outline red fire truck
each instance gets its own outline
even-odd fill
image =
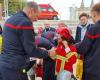
[[[39,18],[40,20],[44,19],[43,20],[45,19],[50,20],[58,20],[59,19],[58,16],[58,12],[49,4],[39,4],[39,5],[41,12]]]

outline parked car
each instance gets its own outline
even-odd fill
[[[41,20],[46,20],[44,19],[51,20],[58,20],[59,19],[58,16],[58,12],[49,4],[39,4],[40,9],[41,11],[40,15],[38,19]]]

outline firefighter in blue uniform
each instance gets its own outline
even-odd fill
[[[55,55],[55,49],[53,48],[47,51],[48,50],[39,49],[41,48],[36,47],[35,42],[35,38],[34,31],[32,25],[32,21],[36,21],[40,11],[39,12],[39,8],[37,4],[38,3],[32,2],[28,2],[24,8],[23,7],[23,11],[21,11],[15,14],[5,22],[2,37],[3,35],[3,39],[2,54],[0,56],[0,80],[28,80],[27,75],[25,72],[25,69],[22,69],[28,66],[27,65],[29,61],[29,57],[48,58],[46,57],[50,56],[50,57]]]
[[[53,60],[49,57],[44,59],[43,60],[43,80],[56,80],[55,73],[55,61]],[[54,46],[56,46],[56,39],[54,39],[56,35],[56,32],[52,31],[48,31],[43,33],[40,35],[50,41],[53,45],[53,46],[48,48],[48,50],[52,48]]]
[[[99,63],[100,59],[100,3],[99,3],[97,4],[96,4],[92,7],[91,12],[92,18],[94,23],[95,23],[93,27],[92,27],[87,31],[85,36],[82,42],[78,44],[76,44],[76,46],[78,53],[82,54],[83,52],[84,57],[83,70],[83,74],[82,78],[84,78],[81,80],[100,80],[100,61]]]

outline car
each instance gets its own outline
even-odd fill
[[[39,17],[37,18],[40,20],[58,20],[59,19],[58,16],[58,12],[49,4],[39,4],[39,5],[41,12]]]

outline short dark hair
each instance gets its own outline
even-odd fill
[[[91,11],[91,12],[95,11],[100,14],[100,3],[95,4],[92,8]]]
[[[40,9],[39,8],[38,4],[36,2],[32,1],[28,2],[27,2],[25,6],[26,7],[34,8],[36,10]]]
[[[89,18],[89,15],[86,13],[81,13],[79,17],[79,19],[84,16],[88,18]]]
[[[64,40],[68,42],[68,45],[75,44],[75,41],[73,37],[72,36],[68,39],[66,39],[66,38],[62,36],[62,38],[61,36],[62,40]]]

